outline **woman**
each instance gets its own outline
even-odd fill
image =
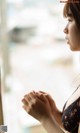
[[[33,92],[35,91],[28,93],[30,94],[25,95],[23,99],[22,98],[23,105],[24,103],[23,107],[26,111],[29,114],[41,122],[41,123],[48,133],[52,133],[53,131],[56,133],[63,133],[67,131],[67,132],[74,133],[80,133],[80,129],[79,131],[80,125],[80,84],[76,89],[75,91],[68,100],[64,106],[62,112],[56,107],[56,103],[55,102],[51,97],[50,95],[44,92]],[[80,0],[79,1],[78,3],[70,3],[70,1],[65,4],[63,12],[64,16],[68,18],[68,22],[64,30],[65,35],[66,33],[66,38],[67,42],[69,45],[71,50],[74,51],[79,51],[80,49]]]

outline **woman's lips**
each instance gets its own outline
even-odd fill
[[[68,44],[69,44],[69,39],[67,37],[65,38]]]

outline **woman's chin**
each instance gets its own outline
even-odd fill
[[[68,40],[67,43],[68,44],[70,44]]]
[[[79,51],[77,49],[70,46],[70,50],[72,51],[76,51],[74,52]]]

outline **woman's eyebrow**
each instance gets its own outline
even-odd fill
[[[68,18],[69,17],[73,17],[72,13],[67,13]]]

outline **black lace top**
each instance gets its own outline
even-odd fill
[[[62,122],[63,126],[67,132],[68,131],[71,133],[78,133],[79,126],[80,120],[80,95],[74,102],[65,109],[65,108],[67,101],[65,104],[63,108]]]

